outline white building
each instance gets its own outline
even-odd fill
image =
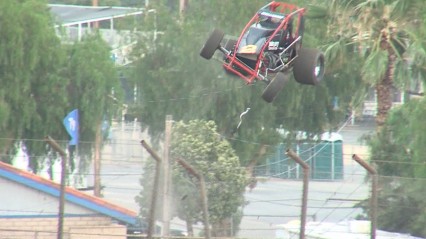
[[[371,225],[370,221],[360,221],[352,220],[338,223],[316,222],[307,222],[305,229],[305,238],[309,239],[370,239],[371,237],[370,231]],[[281,239],[299,238],[300,234],[300,221],[292,221],[284,225],[280,225],[276,231],[276,238]],[[388,232],[380,230],[376,230],[376,239],[422,239],[405,234],[396,233]]]
[[[131,63],[132,61],[129,56],[138,39],[138,35],[136,30],[117,30],[115,26],[115,20],[122,18],[134,18],[143,14],[144,14],[145,9],[139,8],[100,6],[95,7],[91,6],[65,5],[61,4],[49,4],[50,9],[55,21],[55,28],[58,34],[61,38],[62,42],[66,43],[70,43],[81,40],[86,35],[91,33],[96,26],[103,38],[112,48],[111,57],[116,63],[118,65],[126,65]]]

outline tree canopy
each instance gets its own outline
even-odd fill
[[[241,210],[245,203],[243,195],[248,181],[246,170],[241,166],[238,158],[228,141],[219,135],[216,124],[212,121],[192,120],[186,123],[182,121],[174,123],[172,129],[171,145],[170,149],[171,159],[173,167],[172,174],[172,188],[174,215],[187,222],[188,232],[190,232],[193,224],[202,221],[202,209],[198,183],[198,179],[189,174],[182,166],[177,163],[177,159],[183,159],[203,176],[206,184],[208,202],[209,220],[212,226],[212,236],[233,236],[236,231],[231,232],[230,229],[232,224],[231,220],[239,220],[241,216]],[[150,193],[152,189],[152,171],[148,165],[141,183],[145,190],[143,190],[138,198],[140,202],[142,215],[147,218],[147,206],[150,205]]]
[[[391,111],[383,129],[369,141],[371,149],[371,160],[376,164],[380,177],[380,186],[384,189],[380,191],[379,200],[380,204],[378,218],[379,227],[384,230],[408,233],[416,236],[425,237],[426,233],[424,226],[426,218],[423,212],[426,208],[424,201],[425,181],[426,177],[425,154],[424,146],[426,142],[426,136],[420,133],[425,127],[423,120],[426,115],[426,101],[423,99],[419,100],[411,100],[398,109]]]
[[[80,145],[82,150],[91,150],[92,146],[91,142],[93,142],[95,138],[97,128],[105,121],[110,122],[112,116],[116,113],[115,109],[119,107],[113,99],[122,97],[122,90],[118,80],[118,74],[113,62],[110,58],[110,47],[101,38],[97,33],[84,38],[81,42],[77,42],[70,46],[67,51],[68,55],[67,70],[66,74],[69,80],[68,89],[68,101],[72,109],[77,107],[80,111],[80,128],[82,144]]]
[[[37,171],[39,164],[37,157],[45,153],[44,143],[40,140],[47,135],[53,135],[65,137],[65,132],[61,123],[67,106],[66,93],[67,80],[62,75],[64,56],[60,42],[55,33],[51,17],[44,1],[20,1],[6,0],[0,2],[0,18],[1,24],[0,31],[1,35],[0,40],[0,97],[0,129],[3,134],[0,146],[0,151],[9,153],[1,160],[10,161],[13,156],[19,141],[24,140],[27,152],[31,157],[30,165],[33,170]]]
[[[328,18],[328,31],[331,36],[326,52],[331,60],[343,60],[349,56],[356,54],[360,56],[361,63],[360,67],[362,80],[369,85],[375,88],[377,95],[377,114],[376,119],[379,130],[384,123],[388,112],[391,108],[394,90],[408,88],[417,77],[412,77],[414,72],[418,72],[418,65],[424,65],[425,52],[423,38],[425,28],[422,24],[422,7],[423,1],[384,0],[374,1],[357,0],[359,1],[332,1],[331,6],[325,6]],[[419,59],[415,63],[409,59]]]
[[[1,36],[0,41],[0,82],[2,86],[0,90],[0,129],[3,134],[0,144],[1,160],[11,162],[18,148],[22,148],[29,155],[31,169],[36,172],[45,164],[44,160],[51,156],[44,141],[44,137],[49,135],[57,139],[64,139],[60,144],[66,146],[68,137],[62,122],[67,113],[76,108],[80,109],[80,141],[85,142],[93,142],[97,128],[104,120],[110,121],[115,108],[114,102],[111,98],[120,98],[122,94],[114,64],[110,58],[110,47],[97,35],[90,36],[72,45],[62,44],[56,33],[53,20],[46,1],[32,0],[19,1],[5,0],[0,3]],[[90,156],[92,144],[81,144],[81,153]]]

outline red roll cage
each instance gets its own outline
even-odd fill
[[[293,39],[299,40],[299,26],[302,20],[303,15],[305,12],[305,8],[300,8],[295,5],[281,2],[272,1],[260,9],[245,26],[238,39],[233,52],[225,49],[221,49],[226,53],[226,60],[223,64],[223,67],[227,70],[241,77],[247,84],[251,84],[256,80],[265,80],[266,76],[261,74],[260,69],[260,63],[264,57],[263,53],[266,47],[274,36],[282,29],[287,29],[289,21],[297,15],[297,21],[295,30],[293,33]],[[260,53],[257,57],[256,64],[254,68],[249,67],[243,62],[237,58],[237,53],[242,39],[244,35],[249,29],[252,24],[259,21],[259,17],[261,13],[265,13],[276,14],[280,15],[284,18],[268,39],[266,41],[262,47]],[[241,73],[241,71],[247,73],[245,74]],[[236,70],[237,67],[240,70]]]

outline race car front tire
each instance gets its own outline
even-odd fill
[[[262,94],[262,97],[266,102],[271,103],[282,89],[283,89],[285,85],[288,81],[289,79],[289,75],[281,72],[278,72],[269,84],[267,85]]]
[[[324,67],[324,54],[317,49],[301,48],[299,51],[294,63],[293,72],[295,79],[298,83],[312,85],[316,85],[320,83],[324,75],[325,68]]]
[[[218,29],[214,29],[205,43],[200,52],[200,55],[204,58],[208,60],[211,59],[215,52],[220,46],[220,44],[224,36],[224,32]]]

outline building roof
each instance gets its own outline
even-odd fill
[[[94,212],[108,216],[122,222],[132,224],[136,223],[137,213],[133,211],[111,203],[101,198],[100,198],[86,194],[70,187],[65,187],[65,200],[70,203],[80,206]],[[60,184],[23,170],[18,169],[6,163],[0,162],[0,177],[42,192],[57,198],[59,201],[60,193]]]
[[[49,4],[50,10],[54,17],[58,25],[65,26],[69,26],[88,23],[95,22],[128,16],[134,15],[138,15],[142,14],[144,9],[124,7],[116,7],[102,6],[98,7],[88,6],[68,5],[58,4]]]

